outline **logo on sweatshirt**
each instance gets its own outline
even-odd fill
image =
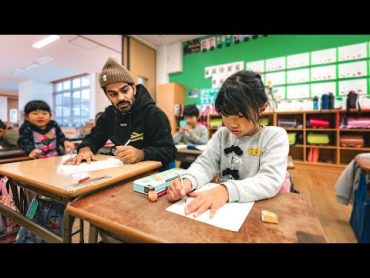
[[[130,137],[131,142],[142,140],[143,140],[144,136],[144,133],[142,133],[132,132],[132,133]]]
[[[248,154],[251,155],[256,156],[260,156],[262,152],[261,151],[259,148],[249,148],[248,150]]]

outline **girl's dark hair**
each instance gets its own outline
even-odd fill
[[[27,103],[24,109],[25,114],[27,115],[32,112],[37,110],[41,110],[49,112],[51,115],[51,110],[49,105],[45,102],[41,100],[34,100]]]
[[[197,119],[199,116],[199,110],[196,105],[189,105],[185,106],[183,114],[184,117],[190,117],[195,116]]]
[[[222,85],[215,102],[217,112],[226,116],[237,115],[242,116],[251,121],[256,125],[258,124],[260,109],[268,100],[263,83],[259,74],[252,71],[244,71],[244,70],[235,73],[228,77]]]

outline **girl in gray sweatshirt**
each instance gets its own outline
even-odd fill
[[[267,108],[268,102],[263,83],[259,74],[251,71],[239,71],[225,80],[216,99],[216,111],[221,114],[225,127],[220,128],[209,141],[205,150],[182,176],[183,182],[176,178],[168,189],[168,200],[176,201],[188,195],[196,198],[186,206],[185,213],[196,217],[210,208],[212,217],[218,208],[222,206],[227,202],[250,202],[273,197],[278,193],[283,183],[287,169],[287,160],[289,149],[287,133],[283,128],[272,126],[261,126],[258,121],[261,114]],[[218,173],[220,186],[205,191],[191,192],[200,188],[210,182]]]

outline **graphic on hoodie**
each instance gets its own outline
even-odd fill
[[[55,128],[51,128],[50,131],[45,134],[42,134],[35,131],[33,131],[33,136],[36,148],[41,150],[43,152],[40,157],[41,158],[53,157],[58,156],[57,149],[56,151],[57,144],[57,140]]]

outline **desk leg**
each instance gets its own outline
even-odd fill
[[[90,223],[89,226],[90,224],[89,233],[89,243],[97,243],[98,235],[98,228]]]
[[[75,217],[71,216],[68,214],[66,209],[65,208],[64,215],[63,232],[63,242],[66,243],[71,243],[72,241],[72,228]]]
[[[80,237],[80,243],[84,243],[84,223],[83,219],[80,219],[80,233],[79,231]]]

